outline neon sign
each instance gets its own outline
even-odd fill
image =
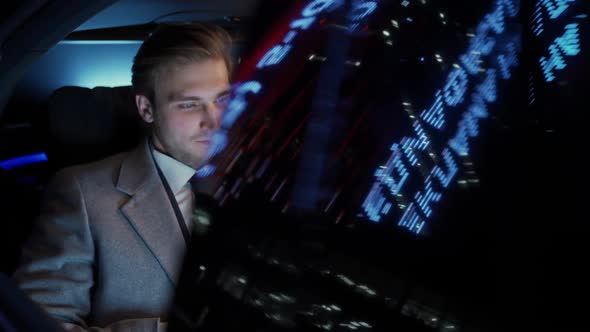
[[[577,0],[541,0],[536,4],[545,8],[548,12],[551,19],[555,19],[561,15],[569,6]]]
[[[283,61],[292,48],[292,42],[300,32],[299,30],[307,30],[316,20],[318,15],[324,11],[344,4],[342,0],[314,0],[301,11],[301,17],[291,22],[289,26],[291,29],[286,34],[281,43],[273,46],[269,50],[260,60],[256,66],[259,70],[266,67],[275,65]],[[357,22],[362,20],[376,9],[377,5],[376,1],[360,1],[356,0],[354,4],[352,12],[350,16],[352,23],[349,29],[354,29],[358,26]]]
[[[539,60],[542,69],[547,82],[552,82],[555,78],[555,71],[562,70],[567,66],[566,57],[572,57],[577,55],[581,52],[580,43],[580,37],[578,25],[574,23],[566,25],[564,34],[561,36],[556,38],[554,42],[550,45],[548,50],[551,57],[548,58],[544,56]]]
[[[263,70],[276,65],[284,61],[292,49],[292,45],[297,36],[303,31],[308,30],[316,21],[318,16],[323,12],[335,9],[339,6],[343,5],[343,0],[313,0],[302,9],[300,16],[289,24],[290,30],[286,33],[281,42],[271,47],[260,59],[256,65],[257,70]],[[228,131],[235,122],[247,108],[248,104],[246,100],[248,94],[257,94],[263,89],[262,82],[255,80],[251,80],[236,85],[234,89],[234,95],[227,107],[219,130],[212,137],[212,143],[208,152],[208,157],[211,158],[219,153],[226,147],[228,139]],[[349,31],[354,31],[362,21],[377,9],[377,1],[372,1],[354,0],[349,18],[350,22]],[[216,169],[215,165],[208,164],[197,171],[197,176],[204,177],[211,175]]]
[[[539,61],[544,77],[547,82],[553,82],[556,78],[556,72],[565,69],[569,60],[578,55],[581,51],[580,33],[579,24],[575,23],[565,25],[561,36],[557,37],[549,46],[547,50],[548,56],[542,56]],[[541,0],[536,3],[535,11],[532,22],[534,35],[540,36],[545,30],[545,25],[543,15],[545,10],[550,20],[555,20],[564,14],[571,5],[575,4],[577,0]]]
[[[429,219],[433,216],[436,204],[443,200],[444,190],[448,188],[459,172],[458,157],[469,155],[469,141],[479,135],[479,121],[488,117],[488,104],[495,102],[497,98],[497,86],[499,79],[508,80],[511,75],[511,71],[517,64],[520,35],[506,32],[506,21],[517,16],[519,9],[519,0],[496,0],[492,11],[484,17],[476,29],[476,35],[471,39],[467,51],[459,57],[459,62],[449,74],[442,89],[436,92],[432,106],[420,113],[420,118],[415,120],[412,125],[413,136],[403,138],[391,147],[391,153],[386,162],[376,170],[374,183],[361,206],[365,214],[372,222],[379,222],[397,206],[402,215],[397,225],[416,234],[422,233]],[[448,129],[450,112],[455,112],[458,107],[467,103],[466,111],[461,115],[456,129],[438,154],[425,133],[424,126],[442,134]],[[423,187],[413,194],[407,184],[419,174],[424,174]],[[419,169],[418,154],[427,155],[435,165],[429,170]]]

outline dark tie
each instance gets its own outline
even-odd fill
[[[192,219],[190,222],[191,230],[201,235],[207,232],[211,223],[214,214],[218,206],[217,202],[213,198],[213,197],[202,190],[204,186],[204,180],[194,175],[189,181],[193,195],[193,207]]]

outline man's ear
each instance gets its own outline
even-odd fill
[[[142,119],[147,123],[153,123],[154,119],[154,109],[150,101],[146,96],[142,95],[135,95],[135,100],[138,111]]]

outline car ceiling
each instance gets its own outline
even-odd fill
[[[257,7],[258,0],[217,0],[213,1],[207,0],[120,0],[97,14],[89,20],[77,28],[76,31],[110,28],[120,26],[127,26],[143,24],[154,22],[181,21],[217,21],[226,17],[240,17],[251,16]],[[133,16],[128,14],[133,12]]]
[[[53,90],[65,85],[90,87],[97,86],[116,86],[129,84],[131,60],[151,23],[204,21],[227,25],[234,30],[240,30],[235,19],[239,19],[240,25],[247,22],[256,12],[260,0],[119,0],[92,15],[76,28],[60,42],[54,45],[34,49],[39,54],[37,60],[27,65],[13,85],[11,108],[30,108],[46,99]],[[104,40],[108,43],[101,45],[69,44],[65,42],[85,42],[89,40]],[[136,41],[125,45],[107,42],[122,39]]]

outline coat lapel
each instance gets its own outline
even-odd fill
[[[176,284],[186,249],[186,244],[169,199],[158,174],[151,154],[150,147],[146,141],[129,154],[122,164],[117,183],[117,188],[131,196],[130,200],[119,209],[144,242],[166,273],[172,283]]]

